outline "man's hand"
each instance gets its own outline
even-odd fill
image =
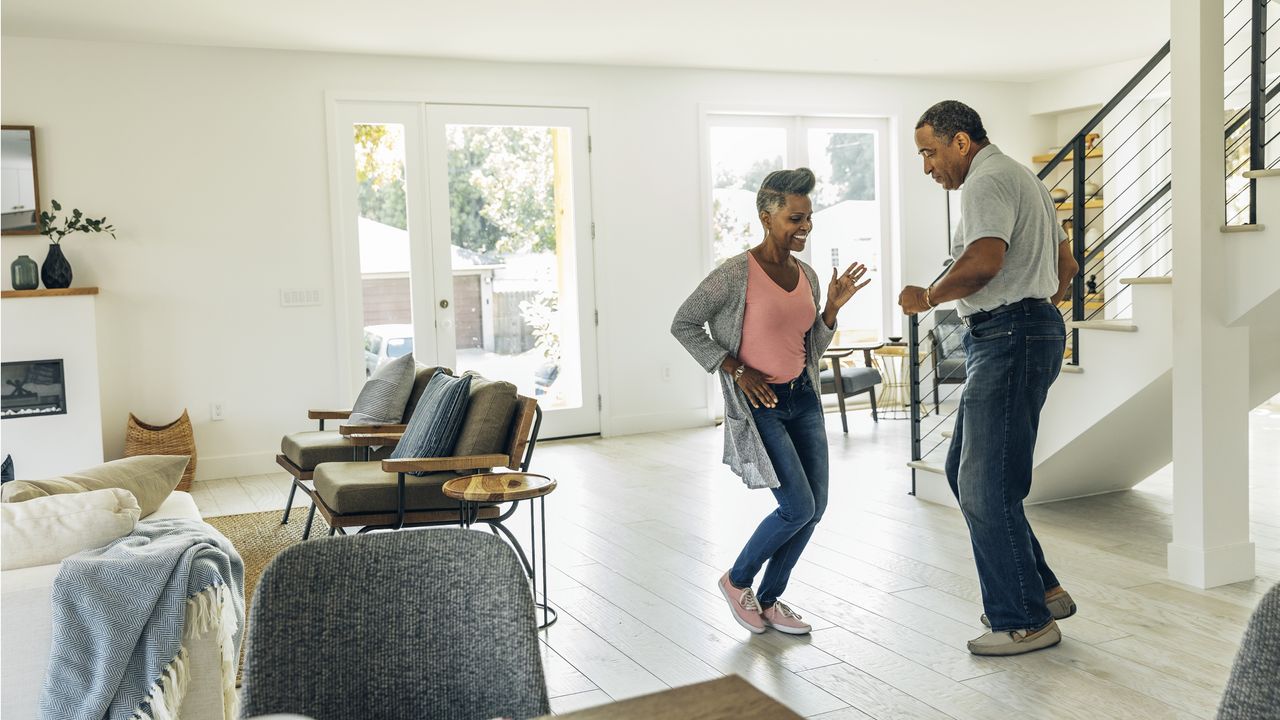
[[[899,304],[902,308],[904,314],[911,315],[917,314],[930,309],[930,305],[925,301],[926,288],[910,285],[903,288],[899,297]]]

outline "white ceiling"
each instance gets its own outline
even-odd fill
[[[4,35],[214,46],[364,53],[489,60],[926,76],[1021,81],[1043,79],[1065,71],[1152,55],[1169,37],[1169,0],[1076,0],[1056,3],[1027,0],[819,0],[793,5],[777,0],[472,0],[448,3],[429,0],[4,0],[0,12]]]

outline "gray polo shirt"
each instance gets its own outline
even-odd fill
[[[1001,152],[993,143],[980,150],[974,158],[962,186],[961,218],[952,241],[952,258],[958,259],[969,244],[981,238],[994,237],[1006,242],[1007,250],[1001,270],[984,288],[966,298],[957,301],[958,314],[965,316],[1027,298],[1050,298],[1058,289],[1057,244],[1067,238],[1058,223],[1054,205],[1045,186],[1032,171]]]

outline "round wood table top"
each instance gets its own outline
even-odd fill
[[[506,502],[543,496],[553,491],[558,484],[555,480],[539,474],[516,472],[503,472],[501,473],[484,473],[455,478],[448,481],[442,487],[443,495],[454,499],[473,502]]]

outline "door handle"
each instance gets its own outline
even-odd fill
[[[446,310],[449,306],[449,301],[446,299],[441,299],[439,302],[439,307]]]

